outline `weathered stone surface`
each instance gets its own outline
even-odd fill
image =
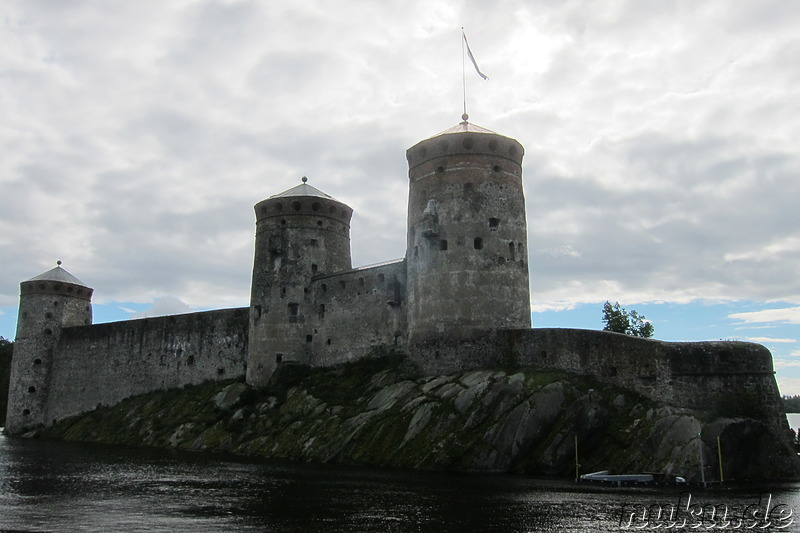
[[[216,395],[213,400],[216,407],[220,409],[228,409],[239,401],[241,394],[245,391],[249,389],[244,383],[234,383],[224,388],[221,392]]]
[[[194,424],[190,422],[178,426],[170,437],[168,443],[169,447],[177,448],[181,442],[185,439],[187,435],[191,434]]]
[[[478,381],[480,382],[475,382],[462,391],[455,397],[454,404],[456,411],[462,414],[467,412],[471,408],[478,398],[484,394],[490,385],[490,381]]]
[[[457,383],[450,382],[445,384],[435,391],[434,392],[440,399],[446,400],[456,396],[465,389]]]
[[[437,376],[425,381],[421,388],[423,393],[427,394],[438,387],[453,380],[455,376],[449,375],[444,375],[440,376]]]
[[[458,380],[463,386],[468,388],[488,383],[490,381],[495,377],[503,374],[488,370],[480,370],[466,373]]]
[[[14,364],[18,371],[13,381],[10,397],[12,424],[5,428],[9,434],[23,428],[37,426],[93,409],[100,405],[113,405],[126,398],[140,394],[201,383],[210,380],[220,381],[244,376],[247,348],[247,308],[240,308],[92,325],[76,325],[74,321],[65,323],[63,328],[34,323],[26,327],[48,329],[57,349],[47,350],[35,342],[36,336],[24,340],[21,330],[18,336],[22,342],[15,343]],[[81,303],[80,313],[85,315],[85,301],[75,300]],[[38,395],[28,393],[30,385],[36,387]],[[34,310],[20,309],[32,316]],[[35,314],[45,316],[41,308]]]
[[[405,381],[387,386],[379,391],[369,402],[367,408],[370,409],[376,409],[380,412],[390,408],[407,394],[411,390],[415,387],[414,383],[409,381]]]
[[[429,402],[421,405],[417,408],[408,426],[406,433],[403,438],[402,444],[404,444],[418,435],[430,421],[435,408],[435,404]]]
[[[444,379],[414,378],[391,364],[389,370],[378,369],[382,377],[367,376],[345,396],[338,388],[334,397],[329,385],[341,370],[320,371],[284,390],[253,390],[240,383],[209,384],[137,398],[62,423],[43,431],[43,436],[227,452],[304,461],[348,463],[412,468],[523,472],[528,474],[573,475],[577,436],[582,472],[605,469],[621,472],[652,471],[698,479],[702,452],[707,479],[717,479],[716,438],[722,440],[725,478],[797,478],[800,473],[797,457],[770,425],[754,419],[717,417],[714,413],[655,403],[632,392],[608,387],[584,377],[565,373],[538,373],[528,368],[509,376],[506,372],[456,374]],[[355,373],[362,372],[356,364],[348,369]],[[336,406],[325,399],[336,398]]]
[[[281,420],[287,422],[295,420],[306,416],[313,412],[321,403],[319,399],[311,395],[304,389],[300,387],[293,387],[287,393],[285,401],[279,406],[278,411],[281,415]]]

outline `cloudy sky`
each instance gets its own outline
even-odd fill
[[[138,315],[248,305],[255,202],[298,184],[301,178],[355,208],[351,231],[355,266],[404,256],[408,147],[459,122],[463,110],[461,25],[487,81],[467,70],[468,109],[472,122],[519,140],[524,147],[534,325],[601,328],[600,308],[607,299],[644,313],[655,325],[656,337],[670,340],[735,339],[760,341],[773,351],[782,392],[800,395],[800,151],[800,3],[783,0],[610,0],[578,1],[526,0],[454,1],[420,0],[196,1],[6,0],[0,24],[0,335],[13,339],[20,282],[63,262],[66,269],[95,289],[96,322]]]

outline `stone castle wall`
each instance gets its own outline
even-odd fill
[[[45,411],[45,423],[49,424],[56,420],[93,409],[99,405],[112,405],[130,396],[214,380],[241,377],[245,372],[247,353],[248,308],[237,308],[162,317],[158,317],[95,325],[64,328],[56,348],[56,354],[52,362]]]
[[[698,409],[723,408],[724,399],[746,392],[754,403],[767,407],[779,400],[779,396],[770,352],[762,345],[744,342],[722,341],[688,342],[670,342],[639,338],[603,331],[550,328],[508,331],[506,344],[520,364],[537,367],[556,368],[592,376],[601,381],[637,392],[656,401],[678,406]]]
[[[533,368],[561,370],[590,376],[601,382],[634,391],[654,401],[680,407],[713,411],[731,417],[750,415],[781,428],[785,425],[771,354],[763,345],[745,342],[721,341],[693,342],[670,342],[639,338],[603,331],[560,328],[535,328],[487,332],[483,337],[460,343],[430,343],[411,352],[410,356],[426,374],[437,375],[491,366],[519,365]]]
[[[484,336],[456,343],[432,343],[418,348],[408,355],[427,374],[446,374],[472,369],[512,365],[567,371],[592,377],[601,382],[631,390],[657,402],[695,409],[710,410],[735,417],[741,411],[760,411],[762,420],[777,428],[785,426],[770,352],[761,345],[743,342],[666,342],[592,330],[550,328],[488,331]],[[45,424],[144,393],[245,375],[247,361],[248,307],[223,310],[63,328],[52,359],[43,407]],[[326,306],[324,320],[316,322],[309,345],[312,366],[328,366],[367,356],[375,346],[403,346],[403,306],[389,297],[402,293],[403,260],[319,278],[313,284],[314,302]]]
[[[312,317],[305,317],[309,324],[306,339],[310,349],[308,362],[313,366],[327,366],[356,359],[368,353],[376,347],[383,346],[404,349],[407,331],[405,297],[406,273],[404,260],[394,261],[316,278],[311,285]]]

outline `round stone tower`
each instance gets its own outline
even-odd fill
[[[407,228],[408,338],[411,351],[429,345],[456,343],[496,329],[530,328],[529,280],[526,249],[527,235],[521,165],[524,150],[519,142],[467,122],[466,115],[463,122],[431,138],[421,141],[407,151],[410,178]]]
[[[74,326],[92,324],[91,296],[94,291],[61,267],[61,260],[57,267],[20,284],[20,303],[11,373],[8,407],[6,421],[6,433],[17,434],[27,429],[47,423],[47,402],[50,371],[62,328]]]
[[[256,230],[254,263],[252,283],[247,375],[247,382],[254,385],[266,384],[279,362],[308,362],[314,334],[311,317],[314,310],[309,308],[309,284],[313,276],[352,269],[349,234],[352,208],[307,184],[305,176],[300,185],[255,204]]]

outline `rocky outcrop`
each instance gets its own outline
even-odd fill
[[[384,358],[313,371],[303,367],[284,366],[267,388],[255,389],[236,381],[220,382],[149,394],[61,422],[38,433],[45,437],[221,452],[295,460],[424,469],[514,472],[551,475],[574,475],[576,441],[582,472],[605,469],[621,472],[658,472],[698,479],[702,454],[706,480],[719,479],[717,436],[721,445],[725,478],[798,478],[800,467],[786,435],[757,419],[725,418],[712,413],[655,403],[630,391],[601,384],[585,376],[561,372],[543,372],[527,368],[479,370],[444,376],[419,377],[404,359]]]

